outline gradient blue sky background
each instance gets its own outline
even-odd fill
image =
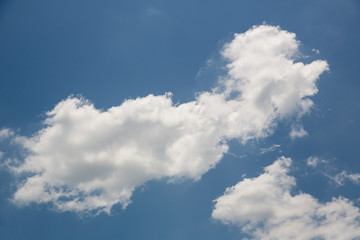
[[[331,70],[323,74],[318,83],[319,93],[312,98],[316,105],[311,114],[303,117],[303,124],[309,135],[299,139],[290,139],[288,123],[280,123],[274,135],[259,141],[252,141],[244,145],[234,140],[230,145],[230,151],[215,169],[210,170],[198,181],[185,180],[179,183],[168,183],[164,180],[148,182],[134,193],[131,204],[123,211],[119,205],[114,207],[110,216],[103,214],[98,216],[82,217],[74,213],[53,211],[48,205],[32,205],[20,208],[8,201],[14,192],[16,179],[5,169],[0,169],[0,239],[198,239],[241,239],[244,235],[238,228],[223,225],[211,219],[213,200],[222,195],[225,189],[241,180],[244,173],[249,177],[256,177],[279,156],[291,157],[294,161],[291,174],[297,178],[296,192],[306,192],[324,202],[341,195],[353,201],[359,207],[360,186],[348,181],[342,185],[338,185],[316,169],[306,167],[306,158],[316,156],[330,161],[332,175],[344,171],[360,173],[360,150],[358,137],[360,132],[360,83],[359,79],[360,59],[360,0],[338,1],[334,0],[312,1],[150,1],[97,1],[5,0],[0,3],[0,128],[14,128],[18,134],[29,136],[41,128],[45,112],[52,109],[58,102],[73,94],[80,94],[91,101],[97,108],[104,109],[121,104],[125,99],[145,96],[151,93],[157,95],[172,91],[174,102],[187,102],[193,100],[195,92],[210,90],[222,70],[216,66],[206,67],[210,58],[220,65],[219,52],[223,44],[230,41],[234,33],[240,33],[264,22],[295,33],[302,44],[301,51],[310,58],[303,60],[326,59]],[[1,150],[9,156],[18,155],[18,149],[5,141],[0,143]],[[268,148],[274,144],[281,145],[276,151],[260,154],[262,148]],[[313,49],[320,49],[320,55],[314,54]]]

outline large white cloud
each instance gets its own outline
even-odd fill
[[[88,101],[80,98],[71,97],[59,103],[47,115],[44,128],[31,137],[20,137],[16,140],[29,152],[23,163],[11,170],[27,176],[19,186],[13,197],[14,202],[18,204],[41,203],[52,203],[61,211],[85,211],[110,212],[112,205],[119,203],[126,207],[134,189],[149,180],[165,178],[177,179],[182,178],[198,179],[217,164],[228,149],[227,140],[234,138],[244,142],[250,139],[267,137],[272,132],[278,120],[295,115],[299,117],[310,109],[312,102],[308,97],[317,93],[316,81],[321,73],[328,69],[327,61],[317,61],[307,64],[295,61],[299,53],[299,43],[293,34],[274,26],[262,25],[253,28],[242,34],[236,34],[233,40],[224,46],[222,55],[228,62],[228,75],[222,77],[217,88],[211,91],[198,94],[194,101],[181,104],[173,104],[170,94],[158,96],[151,95],[126,101],[120,105],[104,111],[97,109]]]
[[[360,212],[358,207],[354,206],[352,202],[342,197],[331,199],[333,200],[324,204],[308,194],[302,193],[292,196],[291,191],[295,185],[295,181],[294,177],[288,175],[289,168],[291,164],[291,158],[280,157],[271,165],[265,168],[265,173],[256,178],[242,180],[234,186],[227,188],[226,192],[215,201],[215,206],[212,213],[212,218],[220,221],[226,224],[231,224],[238,225],[242,230],[250,235],[255,239],[276,239],[280,240],[297,239],[301,240],[310,239],[337,239],[341,240],[360,239]]]

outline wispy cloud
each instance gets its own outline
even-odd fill
[[[310,157],[306,159],[306,164],[311,167],[315,167],[319,165],[320,164],[324,164],[328,163],[328,160],[321,158],[317,156],[310,156]]]
[[[262,155],[269,152],[274,152],[276,150],[281,146],[277,144],[273,144],[273,145],[267,148],[260,148],[260,154]]]
[[[228,74],[222,77],[214,91],[199,93],[194,101],[176,105],[172,101],[170,93],[158,96],[150,95],[142,98],[130,99],[105,111],[97,109],[86,99],[71,97],[60,102],[46,116],[44,128],[31,137],[17,137],[17,142],[29,152],[21,165],[12,168],[14,173],[21,174],[27,173],[25,178],[19,185],[13,197],[15,203],[21,205],[32,203],[52,203],[59,211],[92,212],[110,212],[113,205],[120,203],[124,208],[130,203],[133,190],[150,180],[166,178],[177,179],[186,178],[196,180],[218,163],[229,148],[227,141],[234,138],[238,139],[244,143],[249,140],[263,138],[271,134],[280,120],[301,115],[311,110],[312,101],[308,98],[317,93],[316,82],[322,72],[328,69],[326,61],[317,60],[308,64],[294,61],[299,54],[299,43],[293,34],[274,26],[263,25],[254,27],[242,34],[235,34],[234,39],[225,45],[221,53],[227,63]]]
[[[360,238],[360,210],[350,201],[342,197],[334,198],[330,201],[326,203],[321,203],[309,194],[301,193],[294,195],[290,194],[295,185],[295,178],[288,175],[291,164],[291,158],[280,157],[271,165],[266,167],[264,173],[255,178],[242,180],[234,186],[228,188],[224,194],[215,200],[215,205],[212,215],[213,218],[220,221],[225,224],[231,224],[240,226],[243,231],[248,234],[254,239],[276,239],[280,240],[295,239],[347,239],[347,240]]]
[[[344,170],[342,171],[330,165],[329,160],[315,156],[311,156],[306,160],[306,164],[311,167],[314,168],[321,166],[320,171],[321,174],[333,181],[338,185],[343,185],[347,180],[350,181],[355,184],[360,184],[360,173],[348,173],[348,172]]]
[[[360,173],[349,173],[346,171],[342,171],[342,172],[335,174],[337,175],[331,175],[329,174],[325,175],[334,181],[339,185],[343,185],[346,180],[348,180],[355,184],[360,184]]]

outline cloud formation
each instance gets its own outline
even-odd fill
[[[320,164],[324,164],[328,163],[328,160],[315,156],[311,156],[306,159],[306,164],[311,167],[314,168],[318,166]]]
[[[342,171],[334,176],[329,174],[325,175],[337,183],[337,184],[342,185],[344,184],[345,180],[349,180],[353,183],[355,184],[359,184],[360,186],[360,173],[347,173],[346,171]]]
[[[6,128],[2,128],[0,131],[0,141],[8,138],[13,136],[14,134],[14,132],[10,129]]]
[[[127,100],[120,105],[104,111],[95,108],[93,104],[82,98],[70,97],[57,104],[54,109],[48,112],[42,129],[31,137],[18,137],[17,142],[29,152],[22,164],[11,169],[18,174],[27,176],[19,186],[13,197],[13,201],[21,206],[31,203],[52,203],[59,211],[92,212],[110,212],[113,205],[118,203],[126,207],[135,188],[152,179],[177,179],[186,178],[196,180],[217,164],[228,150],[227,140],[235,138],[244,143],[251,139],[263,138],[272,133],[278,121],[285,118],[300,117],[311,109],[313,102],[308,98],[317,92],[316,81],[321,73],[328,69],[326,61],[317,60],[308,64],[295,61],[299,55],[299,44],[294,35],[275,26],[262,25],[254,27],[242,34],[235,34],[234,39],[224,46],[221,54],[228,62],[228,74],[220,78],[218,86],[211,91],[199,93],[193,101],[181,104],[173,104],[170,93],[158,96],[150,95],[145,97]]]
[[[294,177],[288,175],[289,169],[291,162],[290,158],[281,157],[275,161],[272,165],[266,167],[265,172],[256,178],[242,180],[234,186],[227,188],[224,194],[215,200],[215,206],[212,213],[212,218],[220,221],[225,224],[229,224],[238,225],[245,232],[255,239],[276,239],[280,240],[295,239],[340,239],[347,240],[360,238],[360,211],[352,202],[342,197],[334,198],[329,202],[323,204],[309,194],[301,193],[293,196],[290,191],[296,186]]]
[[[312,168],[321,167],[320,173],[321,173],[326,177],[327,177],[333,181],[338,185],[343,185],[347,179],[348,180],[350,181],[354,184],[356,184],[360,185],[360,173],[349,173],[343,169],[340,173],[340,170],[330,165],[329,164],[329,160],[324,159],[316,156],[310,156],[310,157],[306,159],[306,164]]]
[[[293,139],[297,138],[301,138],[308,135],[308,132],[305,130],[303,128],[300,124],[300,126],[298,125],[293,125],[291,130],[289,134],[289,136]]]
[[[261,148],[260,151],[260,155],[262,155],[269,152],[273,152],[279,148],[281,146],[278,144],[273,144],[273,145],[267,148]]]

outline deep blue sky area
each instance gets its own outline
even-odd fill
[[[50,110],[60,101],[71,95],[79,94],[93,102],[97,108],[104,109],[119,105],[126,99],[173,92],[173,102],[183,103],[193,100],[195,93],[211,89],[221,73],[221,67],[206,68],[207,60],[212,59],[221,64],[219,52],[223,44],[230,41],[234,33],[240,33],[264,22],[294,33],[301,42],[301,51],[309,57],[301,60],[307,63],[316,59],[326,59],[331,69],[322,75],[318,83],[319,93],[311,99],[316,103],[313,111],[304,117],[302,122],[309,135],[303,138],[293,140],[289,138],[290,124],[282,121],[273,135],[265,139],[255,140],[243,145],[235,140],[231,141],[230,153],[213,169],[208,172],[197,182],[186,180],[170,184],[165,180],[151,181],[135,191],[130,205],[123,211],[119,205],[113,208],[112,215],[82,216],[72,213],[60,213],[45,205],[15,206],[9,200],[14,192],[16,179],[5,169],[0,169],[0,240],[31,239],[189,239],[240,239],[244,236],[238,228],[223,225],[211,219],[213,200],[222,194],[226,188],[239,182],[245,172],[249,177],[256,177],[279,156],[291,157],[294,161],[291,174],[297,178],[297,191],[309,193],[323,202],[328,201],[334,196],[343,196],[353,201],[359,207],[360,186],[349,182],[340,187],[317,171],[307,167],[305,161],[309,156],[317,156],[330,160],[333,168],[350,172],[360,172],[360,147],[358,137],[360,133],[360,30],[360,0],[276,1],[211,0],[207,1],[133,1],[65,0],[61,1],[45,0],[0,1],[0,128],[14,128],[18,134],[29,136],[39,130],[46,111]],[[2,141],[0,150],[8,154],[16,152],[8,142]],[[275,151],[259,155],[260,148],[271,147],[274,143],[282,146]],[[319,49],[320,55],[315,54],[311,49]]]

